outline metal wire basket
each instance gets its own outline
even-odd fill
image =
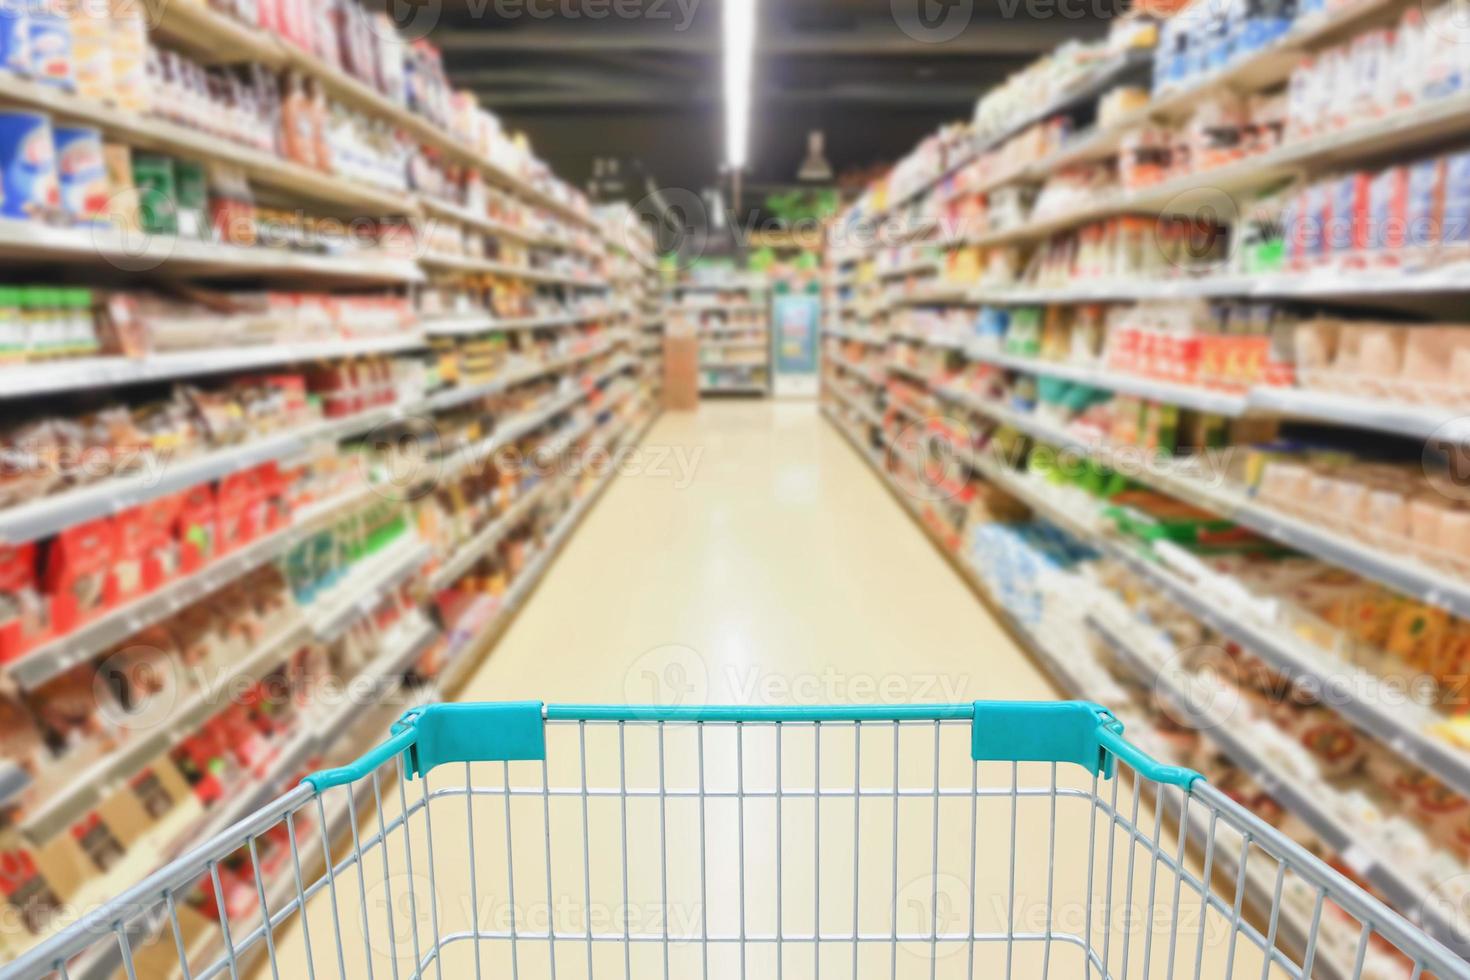
[[[212,977],[677,977],[1267,977],[1470,976],[1465,960],[1189,770],[1156,763],[1122,737],[1122,726],[1099,705],[1071,702],[808,708],[571,706],[531,703],[433,705],[407,712],[387,741],[349,766],[319,774],[0,969],[3,980],[49,976]]]

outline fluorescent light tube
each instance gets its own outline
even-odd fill
[[[745,169],[748,157],[752,69],[755,38],[756,0],[722,0],[723,29],[724,109],[725,114],[726,164],[733,170]]]

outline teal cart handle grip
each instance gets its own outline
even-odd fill
[[[960,704],[874,706],[620,706],[545,705],[533,702],[435,704],[409,711],[394,726],[391,738],[353,763],[304,777],[317,792],[364,778],[389,759],[402,753],[405,772],[423,777],[439,765],[458,762],[546,760],[545,721],[711,724],[715,723],[932,722],[967,720],[972,722],[972,759],[976,761],[1072,763],[1106,779],[1113,777],[1115,759],[1122,759],[1142,777],[1188,790],[1201,775],[1190,770],[1157,762],[1123,738],[1123,725],[1107,709],[1094,703],[1078,701],[1027,702],[982,701]]]

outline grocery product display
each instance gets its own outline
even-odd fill
[[[771,355],[769,287],[766,277],[754,272],[738,272],[724,265],[695,266],[681,274],[678,282],[669,288],[666,330],[699,337],[699,389],[702,394],[723,395],[767,395],[771,387]]]
[[[584,3],[541,9],[335,0],[0,0],[0,437],[0,980],[475,976],[1187,976],[1470,980],[1470,63],[1465,0],[1140,0],[1109,11],[832,9],[727,0],[668,29],[655,10],[608,26]],[[720,129],[723,166],[687,138]]]
[[[1470,628],[1470,536],[1461,472],[1466,387],[1458,141],[1466,138],[1461,50],[1447,30],[1459,7],[1372,2],[1227,9],[1198,4],[1115,20],[1105,40],[1064,46],[979,99],[972,123],[939,131],[861,196],[829,230],[823,397],[825,411],[1065,691],[1105,703],[1160,755],[1198,769],[1457,951],[1470,950],[1464,922],[1424,898],[1466,880],[1470,859],[1448,815],[1470,807],[1470,742],[1464,735],[1462,635]],[[1324,929],[1317,940],[1335,975],[1354,975],[1357,930]],[[1312,934],[1312,890],[1299,888],[1283,909],[1299,945]],[[1367,976],[1408,976],[1386,951],[1369,946]],[[1260,881],[1251,899],[1269,910],[1271,882]]]
[[[657,411],[661,364],[641,347],[661,308],[652,246],[620,204],[596,207],[557,178],[468,93],[450,90],[434,45],[398,36],[384,16],[347,4],[160,5],[157,18],[128,3],[72,12],[46,2],[5,7],[0,122],[4,198],[0,253],[26,265],[0,286],[0,391],[6,402],[0,482],[0,701],[6,747],[0,769],[0,848],[13,923],[0,937],[5,959],[69,924],[71,912],[115,895],[147,871],[262,806],[308,771],[355,755],[410,706],[452,693],[490,648]],[[220,911],[252,915],[258,883],[274,893],[291,881],[279,840],[262,840],[256,861],[220,866],[220,892],[203,882],[178,914],[196,956],[219,956],[223,940],[202,927]],[[74,966],[72,975],[110,975],[117,951]],[[342,841],[345,811],[307,832]],[[159,922],[128,926],[140,947],[153,941]]]

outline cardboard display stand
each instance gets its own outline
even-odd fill
[[[664,408],[671,411],[691,411],[697,409],[699,402],[699,337],[691,333],[682,335],[672,334],[666,336],[664,342]]]

